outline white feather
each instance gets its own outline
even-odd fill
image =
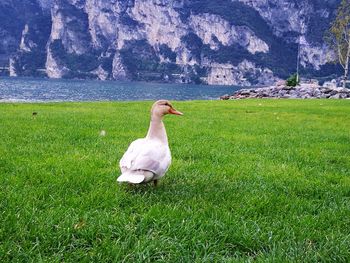
[[[170,150],[168,145],[158,140],[153,139],[143,138],[144,139],[139,139],[132,142],[120,161],[120,166],[122,174],[118,179],[118,181],[123,181],[133,183],[139,183],[131,181],[138,181],[141,179],[129,179],[134,176],[136,177],[141,175],[135,171],[141,170],[153,172],[154,176],[152,180],[158,179],[164,176],[169,167],[171,163],[171,155]],[[144,180],[140,181],[143,182]]]
[[[119,182],[127,182],[131,183],[138,184],[143,182],[145,178],[144,176],[140,174],[125,173],[121,175],[120,175],[117,180]]]

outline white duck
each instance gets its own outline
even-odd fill
[[[168,114],[183,115],[182,113],[174,109],[171,103],[166,100],[159,100],[153,104],[151,111],[151,118],[150,125],[146,138],[138,139],[132,142],[120,161],[120,168],[122,173],[117,180],[119,182],[127,182],[133,184],[147,183],[153,181],[156,187],[158,180],[159,179],[164,176],[171,163],[171,155],[166,132],[164,124],[162,120],[164,116]]]

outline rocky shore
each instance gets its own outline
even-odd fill
[[[350,89],[343,88],[332,86],[321,86],[314,84],[302,84],[295,87],[289,87],[283,84],[284,85],[276,85],[267,87],[246,89],[242,89],[237,91],[231,95],[225,95],[220,97],[221,100],[246,99],[251,98],[270,98],[293,99],[350,99]]]

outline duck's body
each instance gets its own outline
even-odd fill
[[[132,142],[128,149],[120,161],[120,167],[122,174],[118,179],[118,182],[126,182],[138,184],[139,183],[146,183],[152,181],[157,180],[164,176],[171,163],[171,155],[170,150],[168,144],[161,143],[160,141],[146,138],[142,138]]]
[[[168,101],[157,101],[152,108],[150,125],[147,136],[141,139],[138,139],[132,142],[120,161],[120,168],[122,173],[117,180],[119,182],[126,182],[134,184],[147,183],[153,181],[156,183],[159,179],[163,177],[171,164],[171,154],[164,124],[162,120],[164,115],[169,114],[183,115],[174,109]]]

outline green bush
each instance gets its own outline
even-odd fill
[[[298,85],[299,83],[299,81],[297,77],[297,74],[294,74],[290,76],[286,81],[287,86],[292,87],[294,87]]]

